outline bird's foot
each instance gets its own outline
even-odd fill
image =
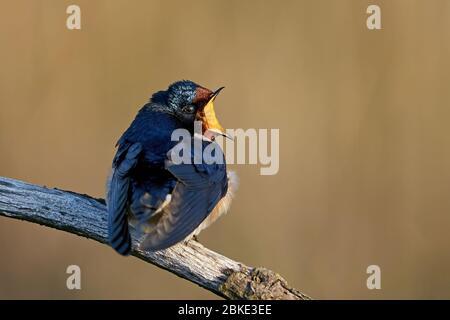
[[[197,235],[193,235],[189,237],[184,240],[183,243],[186,245],[188,245],[190,241],[194,241],[200,243]]]

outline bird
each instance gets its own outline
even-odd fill
[[[130,228],[134,228],[140,238],[139,247],[144,250],[153,251],[164,250],[184,240],[197,239],[198,234],[228,211],[237,189],[238,179],[235,172],[227,171],[225,158],[220,147],[213,150],[222,161],[215,163],[200,162],[174,163],[170,152],[181,143],[194,144],[199,142],[202,150],[211,145],[216,146],[216,136],[229,137],[217,119],[213,103],[223,87],[212,91],[190,80],[182,80],[173,83],[165,90],[155,92],[138,112],[135,118],[116,143],[117,150],[112,162],[112,170],[107,182],[106,201],[108,216],[108,242],[115,251],[124,256],[131,254],[132,244]],[[172,141],[172,133],[178,129],[182,129],[189,133],[189,141]],[[201,133],[196,133],[194,129],[194,121],[201,121]],[[186,154],[187,158],[194,159],[195,154]]]

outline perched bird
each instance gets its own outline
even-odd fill
[[[227,211],[237,186],[237,178],[235,174],[227,171],[224,156],[222,163],[188,163],[176,164],[171,161],[170,152],[180,141],[172,141],[172,132],[177,129],[185,129],[189,132],[191,141],[182,143],[192,143],[200,138],[202,150],[214,142],[216,135],[226,135],[216,117],[213,102],[223,87],[213,92],[191,81],[179,81],[174,83],[165,91],[160,91],[152,95],[150,101],[141,108],[134,120],[118,141],[107,191],[108,229],[109,244],[120,254],[128,255],[131,250],[130,224],[142,235],[141,248],[154,251],[167,248],[185,239],[196,235],[211,224]],[[199,137],[194,134],[194,121],[202,121],[202,133]],[[192,160],[195,155],[188,155]]]

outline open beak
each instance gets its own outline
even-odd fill
[[[220,87],[220,88],[213,92],[210,97],[210,101],[214,101],[215,99],[219,94],[225,87]]]
[[[227,133],[226,135],[224,128],[220,124],[216,116],[213,103],[215,99],[224,87],[222,87],[211,93],[208,101],[203,108],[200,109],[197,113],[197,120],[202,121],[202,127],[203,135],[214,141],[214,136],[220,135],[232,139]]]

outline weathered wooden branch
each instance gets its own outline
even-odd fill
[[[264,268],[253,268],[232,260],[206,248],[196,241],[190,241],[176,245],[166,250],[155,252],[146,252],[138,249],[138,240],[134,237],[132,255],[166,270],[199,285],[204,288],[228,299],[293,299],[297,300],[310,299],[308,296],[289,286],[283,278],[274,272]],[[93,239],[103,243],[107,243],[107,214],[104,200],[73,192],[47,188],[12,179],[0,177],[0,215],[17,219],[25,220]]]

